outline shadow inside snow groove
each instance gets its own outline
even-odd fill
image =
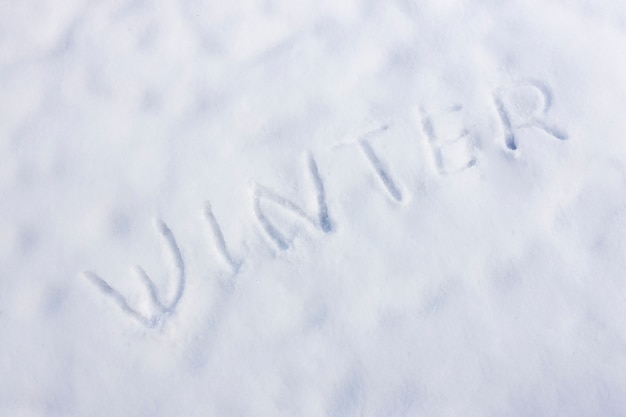
[[[359,145],[365,156],[370,163],[373,169],[389,194],[395,201],[400,202],[403,200],[403,196],[396,182],[388,172],[388,171],[378,156],[377,156],[367,138],[373,134],[374,134],[388,130],[389,126],[385,125],[378,129],[365,135],[358,140]]]

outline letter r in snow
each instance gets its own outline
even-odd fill
[[[498,89],[493,94],[495,104],[504,129],[504,136],[506,147],[511,150],[516,150],[518,146],[517,139],[517,130],[529,128],[537,128],[559,140],[567,140],[567,134],[563,131],[548,122],[544,118],[552,105],[552,95],[550,89],[542,83],[537,81],[531,81],[525,83]]]

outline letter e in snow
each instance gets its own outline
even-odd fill
[[[461,126],[462,118],[460,117],[463,106],[456,105],[444,111],[434,114],[426,114],[422,112],[421,124],[423,131],[428,139],[428,143],[433,155],[435,166],[440,174],[448,174],[461,171],[476,164],[476,151],[477,147],[475,136]]]

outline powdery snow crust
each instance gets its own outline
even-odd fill
[[[216,1],[0,1],[0,416],[626,416],[626,4],[619,1],[564,0],[486,1]]]

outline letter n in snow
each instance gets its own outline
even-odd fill
[[[313,157],[309,154],[307,157],[307,165],[315,193],[316,201],[316,208],[315,212],[308,211],[292,201],[279,195],[263,185],[256,185],[254,192],[254,211],[256,217],[268,238],[273,241],[281,250],[285,250],[291,246],[291,239],[281,232],[277,224],[279,219],[270,219],[270,217],[266,212],[267,205],[273,205],[277,208],[287,212],[324,233],[330,233],[332,230],[332,224],[328,214],[324,185],[318,171],[317,165]],[[286,222],[285,218],[281,218],[282,222]]]

